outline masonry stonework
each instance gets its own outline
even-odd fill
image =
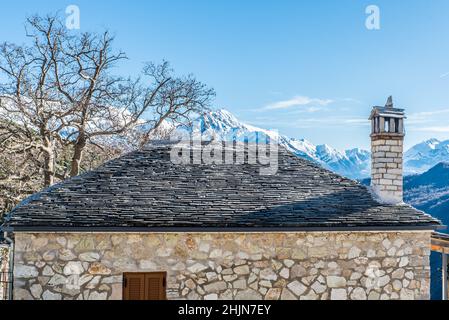
[[[395,202],[402,202],[403,196],[403,137],[380,136],[382,137],[372,137],[372,168],[371,172],[372,176],[372,185],[375,186],[377,192],[382,199],[389,200],[387,199],[398,200]]]
[[[430,232],[389,232],[307,233],[187,233],[127,234],[43,234],[16,233],[14,292],[14,299],[108,299],[113,300],[122,298],[122,272],[140,272],[167,271],[167,299],[361,299],[429,299],[430,273],[429,261]]]

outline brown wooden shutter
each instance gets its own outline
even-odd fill
[[[124,273],[123,298],[125,300],[166,300],[166,272],[156,272],[152,273]]]
[[[166,300],[166,273],[146,273],[145,276],[145,300]]]
[[[123,300],[145,300],[145,278],[144,274],[135,273],[135,274],[129,273],[124,275],[124,285]]]

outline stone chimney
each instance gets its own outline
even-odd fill
[[[389,204],[398,204],[403,202],[403,143],[405,134],[404,127],[405,114],[403,109],[398,109],[394,107],[392,98],[390,95],[384,108],[377,106],[373,107],[370,118],[372,127],[371,138],[372,163],[371,178],[371,185],[374,192],[381,202]]]

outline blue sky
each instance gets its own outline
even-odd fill
[[[307,139],[317,144],[325,143],[341,149],[355,147],[369,148],[369,128],[367,119],[372,105],[384,104],[388,95],[394,95],[397,106],[406,108],[408,116],[406,147],[429,138],[449,139],[449,0],[382,1],[332,0],[311,1],[223,0],[93,1],[30,1],[16,0],[2,3],[0,14],[0,41],[25,42],[23,23],[26,17],[34,13],[63,12],[69,4],[78,5],[81,11],[81,31],[101,31],[107,28],[116,34],[116,47],[126,51],[130,59],[117,71],[126,74],[137,74],[145,61],[169,60],[179,73],[193,73],[202,81],[215,88],[217,92],[215,107],[228,109],[245,122],[268,129],[277,129],[288,136]],[[369,30],[365,27],[366,7],[373,4],[380,8],[380,30]]]

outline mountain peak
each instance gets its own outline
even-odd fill
[[[429,146],[429,147],[434,149],[436,145],[440,144],[441,142],[441,141],[435,138],[430,138],[432,139],[429,139],[423,142],[425,144]]]
[[[436,139],[430,139],[418,144],[414,146],[405,153],[404,164],[405,162],[406,172],[408,174],[415,174],[424,172],[430,169],[439,163],[444,162],[449,160],[449,140],[441,142],[440,140]]]
[[[224,109],[215,110],[209,111],[203,114],[197,119],[194,122],[193,126],[195,131],[200,130],[202,134],[212,133],[220,135],[224,133],[228,133],[234,129],[243,129],[244,125],[231,113]]]
[[[234,120],[238,122],[238,120],[232,113],[225,109],[220,109],[216,110],[207,112],[211,115],[217,116],[217,117],[226,119],[230,119]]]

